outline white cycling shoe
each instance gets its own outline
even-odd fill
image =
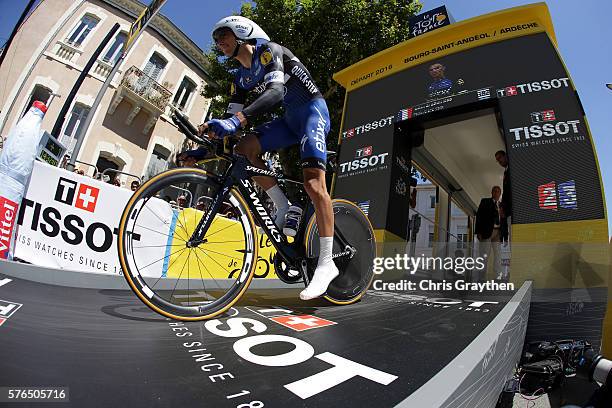
[[[339,272],[334,262],[332,260],[331,262],[317,267],[310,283],[300,294],[300,300],[310,300],[319,297],[325,293],[329,285],[339,274]]]

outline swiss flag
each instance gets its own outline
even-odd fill
[[[543,121],[552,121],[556,120],[555,114],[554,110],[546,110],[542,112]]]
[[[1,318],[0,319],[0,326],[2,326],[2,325],[6,320],[7,319]]]
[[[363,156],[369,156],[371,155],[373,151],[372,146],[368,146],[363,148]]]
[[[296,331],[303,331],[327,326],[331,325],[335,325],[337,323],[324,319],[311,315],[288,315],[284,316],[273,317],[270,319],[284,326]]]
[[[513,96],[517,95],[517,87],[515,86],[509,86],[511,87],[506,87],[506,96]]]
[[[99,189],[85,184],[80,184],[79,189],[75,203],[75,207],[91,212],[95,212],[95,210],[99,193]]]
[[[354,128],[347,130],[346,133],[346,137],[349,138],[354,136]]]

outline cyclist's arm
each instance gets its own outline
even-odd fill
[[[271,110],[283,100],[284,92],[284,77],[283,54],[282,48],[277,44],[270,42],[260,55],[260,61],[264,68],[264,83],[266,87],[264,91],[255,101],[241,111],[246,123],[251,118]],[[242,120],[240,115],[236,115]]]

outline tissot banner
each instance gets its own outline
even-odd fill
[[[19,210],[17,221],[18,226],[14,256],[35,265],[61,269],[108,274],[121,274],[117,251],[117,237],[120,218],[124,208],[132,194],[130,190],[105,183],[36,161],[30,182]],[[139,259],[147,260],[148,266],[140,271],[142,275],[152,277],[178,277],[181,271],[175,269],[184,262],[173,262],[179,255],[164,252],[164,247],[171,248],[180,233],[187,234],[191,231],[178,231],[174,220],[181,218],[195,219],[194,208],[179,209],[160,199],[153,198],[147,205],[148,210],[139,214],[138,223],[147,234],[136,234],[133,238]],[[265,236],[257,236],[258,255],[255,277],[275,277],[272,261],[274,253],[271,243]],[[212,261],[206,265],[208,273],[217,278],[227,278],[239,265],[219,265]],[[236,222],[219,216],[213,221],[213,228],[223,229],[224,224]],[[200,265],[191,265],[193,270],[197,270]],[[194,224],[182,228],[195,228]]]
[[[372,146],[374,154],[381,145],[391,157],[396,146],[392,146],[394,126],[385,119],[393,115],[396,121],[425,118],[480,101],[490,101],[499,107],[509,161],[513,206],[513,220],[514,224],[600,219],[604,217],[603,199],[594,152],[580,104],[563,64],[546,33],[538,33],[496,42],[445,56],[385,77],[350,92],[347,97],[341,140],[340,163],[354,162],[358,148]],[[371,166],[369,160],[362,169],[337,176],[334,194],[356,201],[363,201],[366,185],[371,198],[370,217],[375,228],[386,228],[389,194],[404,190],[386,172],[370,173],[362,171]],[[346,166],[345,170],[362,166],[359,160],[355,166]],[[405,57],[417,61],[419,54]],[[500,181],[504,171],[500,167]],[[493,150],[490,159],[495,160]]]

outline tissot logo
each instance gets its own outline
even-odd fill
[[[516,142],[525,140],[536,139],[543,137],[552,137],[570,135],[574,135],[579,133],[579,128],[580,120],[559,121],[552,123],[556,118],[554,111],[537,112],[531,113],[531,120],[536,123],[538,123],[530,126],[518,127],[509,129],[509,132],[513,134]],[[548,122],[540,125],[543,122]]]
[[[343,138],[349,138],[366,133],[370,131],[389,126],[393,123],[394,116],[389,116],[384,118],[373,121],[369,123],[365,124],[346,130],[342,135]]]
[[[344,177],[381,170],[387,168],[386,159],[389,153],[387,152],[379,154],[373,154],[373,146],[366,146],[356,150],[355,155],[355,160],[345,162],[340,164],[340,171],[338,177]]]
[[[79,185],[77,182],[64,178],[60,177],[58,183],[54,199],[60,202],[71,206],[73,205],[78,208],[90,212],[95,212],[97,202],[99,193],[99,189],[83,183]]]
[[[372,155],[372,146],[369,146],[359,149],[356,150],[355,158],[367,157]]]
[[[560,208],[576,210],[578,207],[575,180],[570,180],[559,184],[554,181],[538,186],[538,195],[539,207],[540,209],[556,211]]]
[[[554,110],[544,110],[546,111],[536,112],[532,112],[531,115],[531,119],[534,124],[545,122],[554,121],[556,120],[556,118]]]
[[[569,87],[569,78],[557,78],[559,79],[546,80],[527,83],[508,86],[497,90],[497,95],[499,98],[508,97],[536,92],[544,91]]]

